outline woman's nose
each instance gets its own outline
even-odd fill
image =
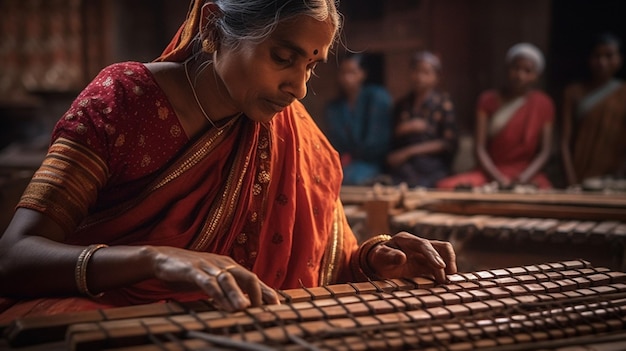
[[[283,90],[293,96],[299,100],[303,99],[307,93],[307,83],[309,79],[311,73],[306,69],[302,70],[298,69],[293,71],[295,72],[289,77],[288,81],[283,84]]]

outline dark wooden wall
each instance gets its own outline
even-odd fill
[[[504,57],[507,49],[515,43],[523,41],[532,42],[545,51],[548,47],[549,42],[551,11],[551,0],[510,1],[506,0],[422,0],[418,1],[398,0],[384,2],[355,0],[344,0],[342,8],[345,12],[346,21],[344,31],[345,45],[352,50],[376,53],[384,58],[384,83],[394,98],[398,98],[407,92],[410,84],[407,77],[410,56],[415,50],[427,49],[440,56],[443,66],[441,87],[451,94],[457,108],[459,122],[462,130],[470,130],[476,96],[484,89],[498,86],[504,78]],[[332,59],[329,64],[320,71],[320,78],[314,79],[310,85],[317,94],[307,97],[306,103],[314,116],[321,116],[325,102],[337,92],[334,76],[336,72],[336,64]],[[373,13],[369,13],[359,7],[371,8]],[[336,48],[341,51],[342,43]]]

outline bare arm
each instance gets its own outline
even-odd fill
[[[133,246],[112,246],[96,251],[88,263],[87,284],[91,292],[96,293],[129,285],[150,278],[155,278],[168,282],[184,284],[188,288],[194,285],[196,290],[201,290],[214,299],[219,306],[227,310],[236,310],[265,302],[274,303],[278,301],[275,292],[263,283],[252,273],[237,264],[229,257],[207,253],[202,253],[171,247]],[[72,295],[78,294],[74,274],[77,259],[84,247],[63,244],[60,242],[65,236],[62,229],[53,221],[39,212],[20,208],[16,213],[11,223],[0,240],[0,280],[12,284],[1,284],[0,293],[7,296],[27,297],[32,296]],[[36,273],[37,279],[32,279],[32,275],[23,273]]]
[[[409,159],[414,156],[429,154],[434,154],[442,152],[446,150],[447,145],[445,141],[441,140],[433,140],[417,144],[411,145],[401,149],[392,152],[388,155],[387,160],[388,164],[392,167],[396,167],[405,162]]]
[[[475,142],[476,153],[478,161],[483,170],[493,179],[505,186],[510,184],[510,180],[499,171],[493,162],[487,151],[487,129],[488,121],[487,116],[483,111],[478,111],[477,116]]]
[[[546,163],[548,160],[550,155],[552,142],[553,130],[553,126],[552,122],[550,122],[545,124],[542,130],[541,150],[538,154],[524,171],[519,174],[518,179],[519,183],[528,183],[532,177],[538,173]]]
[[[565,174],[569,185],[575,185],[578,181],[573,166],[572,153],[570,147],[572,138],[573,116],[574,97],[571,89],[567,89],[564,95],[563,113],[561,143],[561,150]]]
[[[421,118],[412,118],[402,122],[398,124],[394,131],[395,136],[403,136],[408,134],[417,133],[421,133],[425,131],[427,127],[427,124],[425,120]]]

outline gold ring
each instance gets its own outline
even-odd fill
[[[230,265],[224,268],[222,268],[222,271],[228,271],[232,269],[237,268],[237,265]]]
[[[214,275],[216,279],[220,279],[219,278],[222,274],[229,273],[230,270],[235,268],[238,266],[234,265],[231,265],[221,269],[220,270],[216,275]]]

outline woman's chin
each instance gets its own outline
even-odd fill
[[[246,114],[250,120],[261,123],[265,123],[270,121],[280,112],[271,112],[273,113],[263,112],[262,113],[256,112],[258,113],[250,114]]]

